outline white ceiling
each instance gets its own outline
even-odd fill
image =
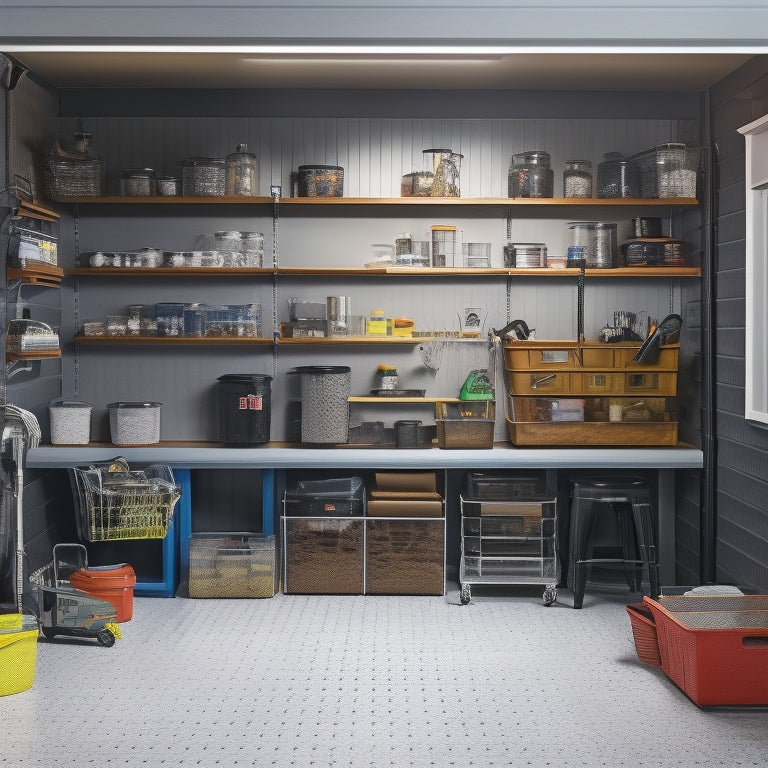
[[[747,61],[750,55],[722,53],[537,53],[472,55],[384,54],[267,55],[232,52],[58,52],[26,50],[10,54],[18,61],[56,87],[163,88],[258,88],[425,89],[624,90],[669,91],[706,89]]]

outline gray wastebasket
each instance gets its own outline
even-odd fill
[[[296,368],[292,373],[299,375],[301,394],[301,442],[315,444],[336,444],[348,442],[349,420],[350,368],[345,366],[303,366]]]

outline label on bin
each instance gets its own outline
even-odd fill
[[[249,395],[238,398],[239,403],[238,410],[252,410],[261,411],[262,409],[263,400],[262,396],[256,395]]]

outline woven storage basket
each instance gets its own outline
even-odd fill
[[[661,661],[656,626],[651,611],[641,603],[626,605],[626,610],[630,619],[637,655],[641,661],[649,665],[660,667]]]

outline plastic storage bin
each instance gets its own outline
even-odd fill
[[[132,618],[134,590],[136,583],[136,575],[132,565],[122,564],[97,567],[85,567],[71,573],[69,579],[71,586],[86,593],[92,597],[111,603],[117,609],[117,623],[126,622]]]
[[[467,401],[459,403],[436,403],[436,418],[438,446],[445,449],[489,449],[493,447],[494,439],[495,415],[495,403],[491,401]]]
[[[90,443],[90,424],[93,405],[80,400],[59,398],[50,402],[49,408],[51,443],[65,445],[83,445]]]
[[[37,644],[39,633],[36,617],[19,614],[2,614],[0,618],[0,697],[22,692],[32,687],[35,678],[37,651]]]
[[[160,418],[161,402],[115,402],[107,405],[109,415],[111,442],[116,445],[152,445],[160,442]]]
[[[365,485],[362,477],[351,477],[347,478],[333,478],[321,480],[309,480],[299,481],[294,488],[285,493],[285,514],[295,516],[325,516],[329,517],[348,516],[361,516],[365,514]]]
[[[275,596],[277,589],[276,551],[275,537],[245,532],[194,533],[190,541],[189,561],[189,597],[194,598],[267,598]]]
[[[271,423],[271,376],[259,374],[227,374],[218,378],[219,441],[230,445],[257,445],[269,442]]]
[[[642,601],[652,612],[656,625],[662,670],[698,706],[729,706],[768,705],[768,596],[760,595],[708,595],[694,596],[664,597],[657,601],[645,596]]]

